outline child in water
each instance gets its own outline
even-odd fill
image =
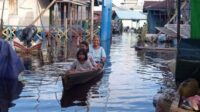
[[[89,59],[88,61],[88,56],[86,51],[82,49],[79,49],[76,56],[77,58],[77,60],[73,63],[69,72],[79,72],[86,71],[90,70],[95,69],[91,63]]]

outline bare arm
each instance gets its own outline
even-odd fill
[[[95,67],[97,66],[97,63],[95,62],[93,57],[91,56],[93,55],[88,55],[89,57],[89,59],[92,65]]]

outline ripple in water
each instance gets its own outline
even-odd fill
[[[104,74],[91,82],[83,85],[74,87],[71,91],[63,91],[61,79],[59,74],[63,72],[62,70],[68,67],[63,67],[61,63],[58,67],[43,68],[38,72],[31,72],[22,76],[23,82],[24,85],[19,94],[17,94],[17,98],[9,100],[12,105],[8,107],[10,112],[61,112],[59,111],[68,112],[155,112],[152,102],[153,97],[157,92],[160,87],[163,83],[163,75],[167,73],[166,66],[161,62],[163,61],[174,58],[174,54],[167,54],[167,59],[165,54],[153,53],[137,52],[131,47],[135,42],[136,35],[130,35],[124,34],[123,36],[119,36],[113,37],[110,53],[108,57]]]

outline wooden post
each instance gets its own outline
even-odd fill
[[[65,48],[63,49],[64,51],[63,50],[64,54],[64,58],[66,61],[67,57],[67,21],[66,17],[67,7],[65,3],[64,6],[64,31],[66,39],[65,37],[63,45],[64,44],[63,46]]]
[[[1,18],[0,31],[0,38],[2,38],[3,25],[3,19]]]
[[[1,20],[0,31],[0,38],[2,38],[3,25],[3,16],[5,3],[5,0],[3,2],[2,12],[1,16]]]
[[[70,19],[71,21],[70,26],[72,26],[73,22],[73,4],[71,2],[70,9]]]
[[[76,5],[74,5],[74,24],[76,24],[77,20],[77,14],[76,9]]]
[[[68,38],[67,34],[68,26],[68,22],[67,24],[68,20],[66,17],[65,21],[66,25],[65,23],[65,30],[66,28],[65,33],[66,38],[65,39],[65,44],[64,42],[65,46],[65,50],[64,48],[65,56],[66,61],[68,57],[68,51],[67,53],[68,47],[68,42],[67,44]]]
[[[54,6],[54,26],[57,27],[58,27],[58,6],[57,2]]]
[[[68,3],[68,16],[69,26],[71,26],[71,10],[70,3]]]
[[[77,25],[79,21],[79,15],[78,17],[79,13],[77,12],[79,12],[78,8],[79,8],[78,4],[76,7],[76,13],[77,19],[76,17],[77,21]]]
[[[90,33],[91,33],[90,37],[91,39],[90,40],[92,41],[94,36],[93,32],[94,28],[94,19],[93,21],[94,17],[94,0],[91,0],[91,22],[90,31],[91,29]]]
[[[81,6],[81,14],[80,23],[82,27],[83,23],[82,25],[83,18],[82,16],[84,15],[82,15],[83,11],[82,13],[83,9],[83,6]]]
[[[71,2],[69,7],[70,17],[70,28],[72,25],[72,21],[73,9]]]
[[[65,22],[66,18],[66,12],[67,8],[66,10],[66,4],[64,4],[64,29],[66,32],[66,26],[65,28],[66,24],[66,20]]]
[[[76,4],[73,5],[73,10],[74,14],[73,19],[74,20],[73,25],[76,24],[77,19],[76,18],[76,14],[77,16],[76,11]]]
[[[75,22],[75,6],[76,5],[72,4],[72,22],[73,26]]]
[[[178,13],[177,20],[177,41],[179,44],[180,38],[180,26],[181,12],[181,8],[180,10],[181,5],[181,1],[179,0],[177,0],[177,15]]]
[[[69,28],[73,27],[72,26],[72,12],[73,14],[72,9],[72,4],[70,3],[68,3],[68,13],[69,23],[69,27],[67,29],[67,33],[69,32]],[[70,38],[72,37],[68,37],[68,34],[67,36],[67,58],[71,57],[70,56],[70,48],[69,50],[71,42]]]
[[[62,11],[61,6],[61,1],[59,4],[59,8],[57,8],[61,10],[58,10],[59,14],[60,14],[59,19],[59,27],[62,27],[62,18],[61,9]]]

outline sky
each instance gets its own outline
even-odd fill
[[[124,0],[112,0],[112,1],[115,5],[120,6],[120,3],[124,2]]]

